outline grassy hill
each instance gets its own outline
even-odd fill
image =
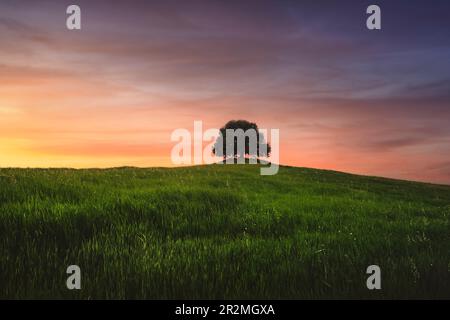
[[[0,169],[0,298],[270,298],[450,298],[450,186],[444,186],[353,175],[329,171],[287,167],[281,167],[278,176],[260,176],[257,165],[212,165],[199,167],[171,169],[147,169],[125,168],[102,170],[42,169]],[[66,290],[66,267],[73,264],[80,265],[82,273],[82,290]],[[366,287],[366,267],[374,264],[379,265],[382,273],[382,290],[369,291]]]

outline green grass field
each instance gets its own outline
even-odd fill
[[[353,175],[322,170],[282,167],[276,176],[260,176],[258,165],[213,165],[200,167],[169,169],[144,169],[126,168],[102,170],[42,169],[0,169],[0,298],[75,298],[186,299],[247,298],[255,299],[340,298],[450,298],[450,186],[444,186]],[[80,265],[82,273],[82,290],[67,290],[66,285],[66,268],[72,264]],[[382,273],[382,290],[368,290],[366,286],[366,267],[373,264],[379,265]]]

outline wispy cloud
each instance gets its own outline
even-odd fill
[[[365,29],[364,18],[366,2],[362,1],[339,2],[333,1],[236,1],[138,1],[78,1],[83,13],[83,29],[79,33],[65,30],[65,8],[70,2],[49,0],[36,2],[3,0],[0,7],[0,136],[9,141],[20,141],[7,157],[0,157],[0,166],[12,162],[40,165],[46,159],[65,159],[60,163],[77,166],[93,165],[101,158],[99,165],[135,164],[146,165],[168,163],[170,132],[175,128],[192,126],[192,120],[203,120],[207,126],[216,127],[233,118],[248,118],[264,127],[280,128],[282,133],[282,161],[294,165],[303,165],[406,178],[450,182],[447,168],[441,165],[449,157],[450,121],[450,67],[448,38],[450,34],[450,22],[444,13],[450,10],[448,1],[436,0],[431,7],[427,1],[380,1],[384,11],[382,32],[370,33]],[[422,22],[411,24],[413,18]]]

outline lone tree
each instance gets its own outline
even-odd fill
[[[247,157],[251,158],[250,162],[258,163],[258,157],[269,157],[271,152],[271,147],[269,143],[266,143],[264,135],[259,130],[257,124],[244,120],[231,120],[226,123],[225,126],[220,129],[220,134],[215,143],[212,151],[216,156],[223,157],[224,161],[229,158],[234,158],[233,163],[236,159],[238,163],[245,163],[245,158]]]

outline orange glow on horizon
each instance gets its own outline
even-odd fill
[[[315,24],[315,15],[301,16],[305,13],[297,7],[296,15],[276,2],[265,7],[266,11],[239,10],[225,2],[206,2],[201,5],[207,14],[200,14],[195,4],[173,6],[142,1],[139,8],[123,16],[125,4],[116,3],[106,6],[90,1],[83,4],[90,14],[90,20],[80,32],[70,31],[54,17],[66,10],[56,1],[43,4],[0,4],[0,100],[0,167],[72,167],[76,168],[133,166],[146,167],[162,166],[171,168],[171,132],[182,127],[192,131],[194,121],[203,121],[203,129],[220,128],[229,120],[244,119],[256,123],[262,129],[280,129],[280,164],[327,169],[405,179],[450,183],[450,115],[448,92],[448,50],[437,46],[431,48],[428,42],[404,42],[383,32],[381,40],[369,44],[357,28],[342,29],[330,27],[328,19]],[[441,43],[437,33],[426,40]]]

